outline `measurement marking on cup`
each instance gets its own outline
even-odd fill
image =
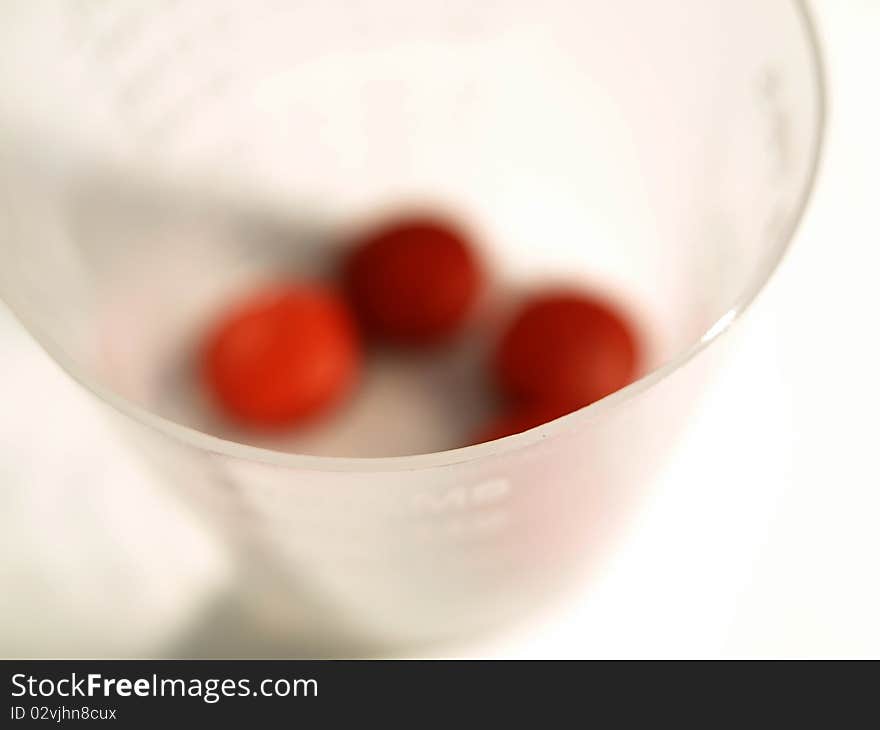
[[[757,90],[759,101],[767,116],[768,130],[767,144],[773,167],[771,174],[774,183],[784,182],[790,175],[793,156],[792,151],[791,124],[784,97],[784,78],[779,69],[772,67],[765,67],[757,82]]]
[[[410,534],[414,537],[429,544],[441,543],[448,546],[450,540],[455,542],[479,540],[497,535],[510,525],[510,515],[503,509],[492,509],[484,513],[480,512],[474,515],[454,515],[440,521],[423,521],[413,525]]]
[[[511,493],[511,485],[508,479],[502,478],[498,478],[472,485],[460,485],[436,492],[424,492],[415,494],[412,498],[410,506],[415,513],[442,514],[477,507],[493,505],[505,499]]]

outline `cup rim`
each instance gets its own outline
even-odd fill
[[[81,370],[53,341],[14,308],[13,313],[64,371],[87,390],[122,414],[169,437],[206,452],[278,467],[311,471],[364,473],[393,472],[448,467],[464,463],[481,461],[517,450],[523,450],[577,425],[596,419],[647,391],[686,365],[725,333],[741,318],[767,283],[787,251],[801,223],[815,188],[826,135],[827,113],[827,92],[824,61],[816,25],[805,0],[791,0],[809,47],[814,89],[817,100],[816,122],[817,130],[810,163],[795,211],[764,264],[727,310],[714,321],[695,342],[666,362],[625,387],[583,408],[526,431],[492,441],[432,453],[386,457],[332,457],[285,452],[246,444],[211,435],[156,414],[104,386]]]

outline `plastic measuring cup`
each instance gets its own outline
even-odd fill
[[[672,445],[703,379],[722,349],[716,343],[765,284],[792,236],[813,182],[823,128],[823,91],[817,43],[800,2],[687,0],[677,3],[572,1],[473,3],[462,0],[276,2],[78,3],[38,0],[6,9],[0,38],[0,294],[49,353],[105,404],[145,457],[237,550],[247,608],[273,636],[305,653],[367,652],[471,634],[529,614],[568,587],[595,557]],[[494,271],[515,284],[560,277],[602,286],[631,308],[650,336],[653,368],[641,380],[587,408],[525,433],[487,444],[409,456],[354,458],[306,455],[236,440],[174,410],[185,398],[172,368],[212,308],[232,291],[279,270],[326,266],[328,222],[357,219],[396,201],[437,202],[478,225]],[[379,429],[392,441],[393,417]]]

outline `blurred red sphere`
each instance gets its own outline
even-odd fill
[[[349,392],[356,380],[362,357],[355,323],[344,299],[332,289],[317,284],[296,284],[270,287],[253,295],[225,314],[207,337],[202,354],[201,370],[204,382],[218,404],[229,417],[245,425],[272,428],[295,425],[319,415]]]
[[[637,375],[639,364],[639,347],[634,330],[623,317],[604,302],[579,292],[555,290],[534,295],[523,304],[500,339],[491,364],[494,379],[503,393],[520,402],[565,404],[571,410],[585,406],[629,384]]]
[[[346,286],[357,314],[367,332],[377,338],[396,344],[415,346],[433,344],[447,339],[459,330],[476,303],[483,281],[482,271],[473,248],[463,233],[448,223],[430,217],[412,217],[395,220],[369,233],[356,242],[345,264],[344,271]]]

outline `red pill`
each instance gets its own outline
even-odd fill
[[[637,376],[639,348],[633,328],[607,304],[592,297],[572,291],[548,291],[532,297],[524,304],[501,339],[493,358],[492,368],[498,387],[509,396],[523,401],[561,403],[573,409],[585,406],[629,384]]]
[[[444,221],[428,217],[410,217],[391,222],[369,233],[356,243],[346,263],[344,273],[346,286],[357,314],[366,330],[375,337],[396,344],[414,346],[429,345],[448,339],[460,329],[476,303],[483,280],[482,271],[473,248],[463,233]]]
[[[225,315],[207,337],[202,355],[201,369],[204,382],[218,404],[229,417],[245,425],[263,428],[274,428],[296,425],[319,415],[343,397],[351,388],[359,371],[361,352],[355,324],[343,297],[331,289],[312,284],[275,285],[247,299]]]
[[[499,416],[477,432],[476,436],[471,440],[470,444],[478,444],[502,438],[526,431],[556,419],[577,409],[555,404],[541,403],[517,406]]]

